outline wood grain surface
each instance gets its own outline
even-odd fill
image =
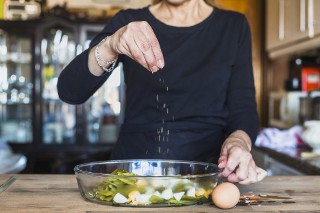
[[[300,212],[320,212],[320,176],[288,176],[268,177],[261,182],[248,186],[239,186],[241,194],[250,192],[258,195],[258,194],[289,197],[291,199],[271,199],[258,205],[244,206],[237,206],[231,209],[223,210],[216,207],[212,204],[208,204],[180,207],[156,208],[116,207],[97,204],[84,200],[79,193],[75,175],[16,175],[17,180],[5,191],[0,194],[0,212],[169,212],[225,212]],[[10,175],[0,175],[0,184],[10,177]]]

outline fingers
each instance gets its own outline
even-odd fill
[[[218,162],[218,167],[221,169],[225,168],[225,167],[227,163],[227,158],[228,152],[227,154],[227,149],[223,148],[222,148]]]
[[[240,184],[247,185],[258,182],[262,180],[267,176],[267,172],[261,168],[254,165],[252,165],[250,169],[248,174],[248,178],[244,180],[239,182]]]
[[[160,45],[157,38],[156,37],[150,25],[147,25],[144,32],[145,32],[145,34],[149,40],[150,43],[153,51],[153,53],[156,59],[157,65],[159,68],[163,68],[165,64],[164,61],[163,55],[161,50]]]
[[[155,72],[164,67],[164,60],[163,56],[158,40],[155,35],[150,25],[144,21],[139,22],[132,22],[127,25],[116,32],[113,36],[117,37],[117,39],[112,39],[114,49],[120,54],[124,54],[128,56],[150,71]]]
[[[267,177],[267,171],[266,171],[263,169],[259,167],[256,168],[257,177],[257,181],[261,181],[262,180],[266,177]]]
[[[227,162],[225,167],[222,173],[222,174],[224,177],[228,177],[231,173],[235,172],[238,167],[241,166],[241,169],[245,168],[244,167],[244,165],[240,165],[241,162],[242,164],[243,162],[242,156],[243,152],[239,147],[232,147],[227,150]]]
[[[250,169],[248,164],[240,163],[237,169],[232,173],[228,176],[228,180],[231,182],[239,182],[243,181],[247,179],[248,175],[251,171],[251,169]]]
[[[137,62],[145,68],[151,71],[149,67],[145,57],[143,53],[139,47],[137,43],[138,42],[132,37],[128,39],[128,43],[132,45],[128,45],[128,50],[129,54],[127,54],[128,56]]]
[[[262,180],[267,175],[266,171],[256,166],[253,158],[252,157],[251,153],[243,150],[239,147],[224,147],[221,152],[220,157],[218,163],[218,167],[223,170],[220,174],[220,176],[228,177],[227,178],[229,182],[237,182],[244,185],[255,183]]]
[[[138,59],[138,57],[141,59],[143,59],[143,63],[144,61],[146,67],[152,72],[154,72],[158,71],[160,67],[157,66],[157,60],[156,56],[154,52],[156,48],[153,43],[152,45],[150,39],[145,34],[140,31],[137,31],[133,39],[136,45],[139,49],[140,50],[136,56],[135,54],[135,58]],[[160,47],[159,44],[158,47]]]
[[[251,160],[251,163],[250,161],[248,170],[247,174],[247,177],[243,179],[240,181],[239,182],[240,184],[247,185],[258,182],[256,168],[256,166],[253,160]]]

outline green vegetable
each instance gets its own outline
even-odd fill
[[[185,195],[183,195],[181,199],[181,200],[188,201],[196,201],[200,199],[198,197],[194,197]]]
[[[112,201],[112,200],[115,195],[115,194],[120,193],[126,196],[132,191],[137,188],[135,184],[137,180],[134,178],[124,178],[118,177],[120,178],[107,178],[102,182],[104,183],[99,184],[96,189],[94,189],[95,194],[98,199],[106,201]],[[136,174],[119,169],[118,169],[114,171],[110,174],[121,176],[137,176]]]
[[[154,204],[157,204],[162,203],[166,200],[158,196],[154,195],[152,195],[149,199],[150,202]]]
[[[131,204],[135,205],[158,204],[164,204],[162,205],[170,204],[179,206],[182,205],[190,205],[196,203],[202,203],[208,200],[204,195],[192,196],[192,193],[187,196],[187,192],[191,189],[198,190],[204,190],[209,189],[200,187],[192,181],[179,180],[175,180],[170,182],[162,182],[162,180],[139,179],[136,174],[121,169],[117,169],[111,173],[113,177],[108,177],[99,184],[92,192],[92,199],[96,198],[96,199],[112,203],[114,205],[119,205],[123,203]],[[142,196],[148,196],[146,203],[132,196],[129,197],[129,194],[134,191],[137,191],[138,194]],[[115,197],[118,193],[125,198],[128,199],[126,202],[119,201],[115,202]],[[207,181],[200,184],[207,186],[212,186],[213,182]],[[166,196],[170,191],[172,195],[172,193],[183,193],[179,196],[175,196],[175,194],[173,196]]]
[[[172,191],[175,193],[180,192],[187,191],[187,189],[186,184],[185,184],[181,182],[179,183],[174,187],[173,187]]]
[[[132,173],[121,169],[117,169],[115,170],[111,173],[112,175],[125,176],[137,176],[137,174]]]

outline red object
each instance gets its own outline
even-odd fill
[[[308,67],[309,68],[302,68],[302,91],[308,92],[314,90],[320,90],[320,70],[316,68],[312,68]]]

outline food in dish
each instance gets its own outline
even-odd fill
[[[179,176],[164,179],[162,178],[153,178],[149,179],[147,178],[141,179],[136,174],[120,169],[118,169],[110,174],[119,176],[119,178],[107,178],[93,190],[95,197],[102,201],[112,202],[115,205],[120,204],[141,205],[164,204],[187,205],[194,203],[201,203],[206,202],[210,195],[215,184],[209,181],[206,182],[196,183],[188,179],[179,179]]]

